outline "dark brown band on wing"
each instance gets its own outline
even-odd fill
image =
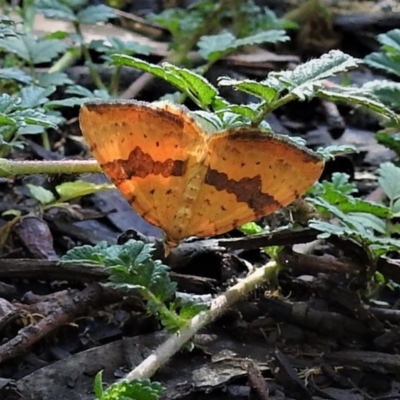
[[[120,183],[124,180],[133,178],[134,177],[144,178],[149,175],[160,175],[166,178],[170,176],[183,176],[186,171],[186,161],[181,160],[167,159],[164,161],[154,161],[152,157],[148,153],[144,153],[141,148],[137,146],[130,153],[127,160],[119,159],[101,165],[102,168],[106,173],[116,184]]]
[[[227,173],[222,173],[217,170],[209,168],[205,177],[205,183],[213,186],[219,191],[225,191],[236,196],[237,201],[245,203],[254,211],[255,215],[259,215],[261,211],[269,207],[283,207],[271,194],[261,192],[262,184],[261,177],[258,175],[252,178],[246,177],[239,180],[229,179]]]

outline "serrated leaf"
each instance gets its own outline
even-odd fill
[[[351,212],[347,214],[351,221],[361,224],[368,229],[369,228],[381,234],[386,235],[386,222],[375,215],[371,213],[365,212]]]
[[[17,35],[15,31],[15,22],[7,16],[3,15],[0,15],[0,38],[3,38]]]
[[[72,264],[81,263],[87,264],[102,265],[105,257],[107,253],[108,244],[103,240],[94,246],[89,245],[77,246],[73,248],[60,258],[60,264]]]
[[[379,132],[375,134],[375,138],[379,144],[381,144],[397,153],[397,155],[400,155],[400,132],[398,133],[392,134],[384,132]]]
[[[90,42],[90,47],[100,52],[110,55],[115,53],[128,55],[137,54],[149,55],[153,48],[150,46],[141,44],[141,43],[133,41],[124,41],[116,37],[107,37],[107,41],[101,40],[94,40]]]
[[[120,380],[115,383],[111,384],[108,388],[103,391],[101,398],[98,400],[158,400],[160,395],[164,388],[157,382],[152,382],[146,378],[141,380],[133,380],[129,382],[128,381]]]
[[[111,98],[111,95],[105,90],[96,90],[92,91],[84,87],[77,85],[71,85],[73,86],[69,86],[66,90],[66,93],[75,95],[80,96],[86,101],[92,100],[95,99],[102,99],[106,100]]]
[[[381,101],[388,106],[397,108],[400,107],[400,83],[386,80],[374,80],[365,83],[362,87],[372,92]]]
[[[394,217],[399,217],[400,215],[400,199],[398,199],[393,203],[392,208],[392,210]]]
[[[387,117],[392,119],[399,120],[399,118],[397,114],[388,108],[383,103],[378,100],[372,92],[368,92],[367,90],[362,88],[348,87],[338,87],[334,88],[318,88],[315,93],[315,96],[325,98],[331,101],[337,101],[347,103],[357,104],[365,107]]]
[[[400,77],[400,60],[396,59],[392,56],[382,53],[374,52],[364,58],[365,63],[370,66],[387,72]]]
[[[276,81],[281,82],[289,92],[295,95],[301,100],[312,97],[315,92],[315,88],[321,88],[321,81],[336,75],[357,67],[362,61],[342,52],[338,50],[331,50],[330,52],[323,55],[320,58],[314,59],[298,66],[292,71],[272,72],[269,74],[267,80],[263,82],[268,86],[276,87]]]
[[[52,192],[42,187],[30,184],[26,184],[30,192],[31,196],[37,200],[43,205],[45,205],[51,203],[55,201],[55,198]]]
[[[255,96],[261,98],[266,101],[267,104],[277,99],[278,91],[274,88],[263,83],[248,79],[244,80],[235,80],[228,77],[222,77],[218,79],[218,85],[221,86],[235,87],[237,89],[244,92]]]
[[[39,39],[32,35],[19,35],[21,36],[0,39],[0,48],[16,55],[20,58],[31,64],[37,64],[50,62],[60,54],[65,52],[67,47],[63,41],[54,39],[49,40]]]
[[[73,22],[77,22],[77,18],[74,11],[66,2],[62,2],[55,0],[37,0],[36,5],[38,9],[46,18],[50,19],[54,19]]]
[[[86,181],[78,180],[73,182],[66,182],[61,184],[56,187],[56,190],[60,197],[59,202],[67,202],[73,199],[87,195],[93,194],[103,190],[112,189],[116,187],[111,184],[96,184]]]
[[[264,230],[263,228],[256,223],[254,222],[251,222],[244,224],[238,229],[246,235],[252,235],[263,232]]]
[[[186,89],[186,85],[180,77],[176,76],[170,72],[161,67],[162,66],[152,64],[137,58],[125,55],[118,55],[116,54],[111,56],[112,64],[117,65],[121,65],[130,67],[138,69],[142,71],[147,72],[151,74],[168,82],[184,93]]]
[[[253,35],[243,38],[238,39],[233,35],[227,31],[214,35],[205,36],[201,37],[198,43],[199,53],[204,59],[214,62],[225,55],[243,46],[265,43],[274,43],[286,41],[289,39],[284,30],[269,30],[267,31],[259,32]]]
[[[379,176],[378,181],[383,190],[388,198],[393,202],[400,198],[400,168],[389,162],[381,164],[381,165],[378,171]]]
[[[9,80],[14,80],[22,83],[27,84],[31,83],[32,79],[33,78],[22,70],[17,68],[3,68],[1,69],[0,70],[0,79]]]
[[[136,58],[124,55],[112,55],[113,64],[129,66],[152,74],[170,83],[182,92],[187,94],[192,100],[202,108],[210,107],[216,110],[229,104],[219,96],[216,88],[212,85],[203,77],[187,69],[178,67],[168,63],[165,63],[161,66],[151,64]]]
[[[352,145],[331,145],[333,146],[329,146],[322,148],[318,148],[316,152],[318,154],[323,158],[326,159],[334,158],[337,154],[347,154],[356,153],[357,149]]]
[[[228,106],[228,104],[219,94],[218,90],[204,77],[188,69],[178,67],[168,63],[163,63],[162,66],[165,70],[180,77],[186,88],[186,92],[201,108],[217,110]]]
[[[400,29],[394,29],[384,34],[380,34],[377,36],[378,40],[382,45],[382,49],[387,52],[389,53],[393,53],[399,56],[400,52]]]
[[[39,86],[45,87],[56,86],[68,85],[73,84],[73,81],[69,78],[67,74],[63,72],[54,72],[52,73],[39,73],[38,76],[38,82]]]
[[[45,88],[37,86],[28,86],[21,89],[20,93],[21,101],[21,107],[26,108],[35,108],[41,106],[49,101],[48,97],[56,91],[55,87],[49,87]]]
[[[95,5],[89,6],[78,12],[77,16],[77,20],[82,24],[94,25],[94,24],[102,22],[107,22],[111,19],[116,17],[116,15],[112,8],[102,4],[98,4],[100,5]]]

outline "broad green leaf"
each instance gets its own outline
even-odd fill
[[[350,145],[334,145],[330,146],[327,146],[322,148],[318,148],[316,152],[325,159],[330,159],[335,157],[336,155],[341,154],[348,154],[355,153],[358,151],[357,150],[354,146]]]
[[[103,99],[106,100],[111,98],[110,94],[105,90],[96,90],[92,91],[84,87],[77,85],[72,85],[67,88],[66,91],[69,94],[80,96],[87,100],[99,99]]]
[[[367,228],[369,228],[383,235],[386,235],[386,221],[383,220],[378,217],[377,216],[367,212],[351,212],[348,214],[348,218],[350,218],[350,221],[356,221],[361,224]]]
[[[13,53],[20,58],[29,63],[34,65],[49,62],[55,58],[60,54],[65,52],[67,47],[63,41],[54,39],[46,40],[37,38],[33,35],[20,35],[22,36],[0,39],[0,49]]]
[[[7,16],[3,15],[0,15],[0,38],[10,37],[12,36],[16,36],[17,34],[15,30],[15,22]]]
[[[48,97],[56,91],[55,87],[50,87],[44,88],[37,86],[28,86],[21,89],[20,93],[21,99],[21,107],[27,108],[33,108],[41,106],[49,101]]]
[[[160,78],[165,80],[174,86],[182,92],[187,94],[190,98],[202,108],[208,108],[219,109],[229,104],[219,96],[216,88],[212,85],[203,77],[187,69],[178,67],[168,63],[165,63],[161,66],[151,64],[136,58],[124,55],[112,55],[113,64],[129,66],[152,74]]]
[[[77,20],[82,24],[94,25],[94,24],[103,22],[107,22],[111,19],[116,17],[116,16],[112,8],[102,4],[98,4],[100,5],[95,5],[89,6],[78,12],[77,16]]]
[[[259,233],[264,232],[264,229],[256,223],[254,222],[251,222],[244,224],[238,229],[246,235],[253,235]]]
[[[358,67],[362,61],[342,52],[338,50],[332,50],[318,58],[309,61],[296,67],[293,71],[271,72],[268,76],[267,80],[263,82],[266,86],[276,87],[276,81],[281,82],[289,92],[297,96],[299,99],[304,100],[313,96],[315,92],[315,88],[321,88],[321,81],[336,75]]]
[[[290,40],[283,30],[270,30],[268,31],[263,31],[247,37],[238,39],[229,32],[225,31],[216,35],[205,36],[201,37],[198,43],[199,53],[204,59],[214,62],[225,55],[243,46],[265,43],[275,43]]]
[[[101,399],[103,395],[103,384],[102,377],[103,371],[99,371],[96,375],[95,377],[94,384],[94,389],[95,395],[97,399]]]
[[[384,34],[379,34],[377,38],[378,38],[378,40],[382,45],[382,49],[387,52],[390,53],[394,53],[395,55],[399,55],[400,53],[400,29],[394,29]]]
[[[221,77],[218,81],[218,86],[225,86],[234,87],[239,90],[263,99],[267,104],[272,102],[276,99],[278,95],[278,91],[274,88],[267,85],[262,82],[259,82],[248,79],[242,80],[241,81],[232,79],[228,77]]]
[[[20,82],[24,84],[28,84],[32,82],[32,77],[22,70],[14,67],[10,68],[4,68],[0,69],[0,79],[9,80],[14,80],[18,82]]]
[[[117,65],[122,65],[138,69],[142,71],[147,72],[170,83],[182,92],[185,93],[187,88],[185,83],[182,78],[175,75],[161,67],[162,66],[152,64],[137,58],[125,55],[118,55],[116,54],[111,56],[112,64]]]
[[[375,134],[375,137],[377,141],[377,142],[394,151],[399,155],[400,155],[400,132],[392,134],[384,132],[379,132]]]
[[[42,187],[30,184],[26,184],[30,192],[31,196],[37,200],[43,205],[45,205],[53,202],[56,200],[52,192]]]
[[[361,87],[373,93],[383,103],[389,107],[400,108],[400,83],[392,81],[384,80],[373,80],[366,83]],[[400,68],[400,62],[399,65]]]
[[[89,182],[78,180],[73,182],[66,182],[61,184],[56,187],[57,192],[60,196],[59,202],[66,202],[79,197],[96,193],[103,190],[112,189],[116,187],[111,184],[96,184]]]
[[[381,164],[381,165],[378,171],[379,175],[378,181],[383,190],[388,198],[393,202],[400,198],[400,168],[389,162]]]
[[[63,72],[54,72],[52,73],[39,73],[38,76],[38,85],[43,87],[60,86],[73,84],[73,81],[69,78],[67,74]]]
[[[159,382],[152,382],[146,378],[141,380],[133,380],[129,382],[122,380],[118,381],[114,383],[104,390],[100,399],[98,400],[158,400],[163,389],[164,389]]]
[[[37,5],[38,11],[42,12],[45,17],[49,19],[54,19],[73,22],[77,22],[77,18],[73,9],[69,6],[67,2],[63,2],[55,0],[37,0],[36,5]]]
[[[397,59],[390,55],[376,52],[374,52],[367,56],[366,56],[364,60],[366,64],[370,66],[387,72],[400,77],[400,59]]]
[[[219,94],[216,88],[206,79],[202,76],[188,69],[178,67],[168,63],[163,63],[162,66],[165,70],[180,77],[186,85],[186,93],[188,93],[193,100],[197,100],[198,105],[202,108],[217,110],[228,106],[228,104]]]
[[[321,87],[316,90],[315,95],[332,101],[348,103],[360,105],[365,107],[387,117],[392,119],[399,120],[399,116],[376,98],[376,96],[372,93],[363,88],[347,87],[325,88]]]
[[[144,45],[138,42],[132,41],[124,41],[116,37],[107,37],[107,41],[101,40],[94,40],[90,43],[90,47],[100,52],[110,55],[115,53],[128,55],[137,54],[149,55],[153,48],[147,45]]]

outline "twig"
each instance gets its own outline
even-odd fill
[[[170,358],[182,348],[194,335],[194,334],[221,315],[238,300],[246,296],[258,286],[271,279],[276,276],[278,266],[276,262],[272,261],[262,267],[229,289],[223,294],[213,300],[209,310],[200,313],[194,317],[186,327],[174,334],[161,345],[148,357],[138,366],[126,375],[125,379],[129,381],[136,379],[142,379],[149,378],[161,367],[168,362]]]
[[[0,177],[9,177],[19,175],[46,174],[58,175],[59,174],[71,174],[94,173],[102,173],[101,167],[99,165],[96,160],[67,160],[47,161],[43,160],[37,161],[17,161],[0,158]]]

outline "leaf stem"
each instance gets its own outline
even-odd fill
[[[176,353],[201,329],[223,314],[232,304],[245,297],[257,287],[275,278],[279,266],[275,261],[271,261],[264,266],[258,269],[253,273],[230,288],[223,294],[213,300],[209,310],[201,312],[191,319],[187,326],[181,329],[176,333],[172,335],[138,366],[126,375],[125,379],[129,381],[136,379],[142,379],[149,378],[162,366],[167,363],[172,356]]]

